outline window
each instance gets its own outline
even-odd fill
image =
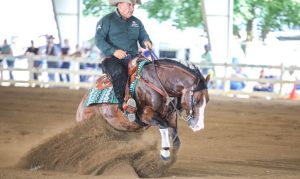
[[[159,57],[162,58],[176,58],[177,53],[176,55],[177,52],[175,51],[165,51],[161,50],[163,51],[159,51]]]

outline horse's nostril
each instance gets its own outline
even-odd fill
[[[188,121],[188,126],[193,128],[195,125],[196,124],[194,118],[190,118]]]

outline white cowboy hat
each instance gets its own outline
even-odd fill
[[[141,4],[141,0],[109,0],[109,4],[113,6],[116,6],[118,2],[119,3],[124,2],[128,3],[137,4]]]

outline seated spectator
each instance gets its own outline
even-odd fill
[[[259,82],[258,84],[253,87],[253,91],[258,91],[273,92],[274,90],[274,85],[270,83],[263,82]],[[267,76],[266,77],[265,72],[263,68],[260,72],[259,79],[271,79],[275,78],[274,76],[270,75],[271,76]]]
[[[246,83],[243,81],[231,81],[230,84],[230,89],[233,90],[242,90],[246,87]],[[237,78],[244,79],[242,78],[247,78],[247,74],[246,76],[243,72],[242,74],[242,68],[238,68],[236,69],[235,69],[233,74],[230,76]]]

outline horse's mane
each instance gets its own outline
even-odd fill
[[[200,79],[200,80],[204,80],[204,77],[200,71],[199,68],[198,68],[193,64],[185,63],[189,66],[185,66],[187,65],[181,63],[181,62],[175,60],[164,58],[162,59],[160,59],[155,61],[156,63],[165,64],[173,65],[183,69],[194,75]],[[193,67],[193,69],[192,69],[190,65],[194,66]]]

